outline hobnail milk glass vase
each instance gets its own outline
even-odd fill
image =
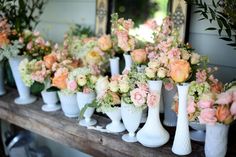
[[[6,93],[4,85],[4,65],[2,61],[0,61],[0,96],[4,95]]]
[[[140,124],[142,115],[142,109],[140,108],[135,107],[133,104],[128,104],[123,101],[121,103],[121,114],[122,120],[126,129],[128,132],[128,134],[124,134],[121,139],[127,142],[137,142],[137,139],[135,135],[135,132],[138,128]]]
[[[227,151],[227,147],[228,135],[229,125],[226,125],[217,123],[214,125],[206,125],[206,131],[205,148],[205,153],[206,157],[225,157]]]
[[[132,66],[132,60],[131,55],[127,54],[123,54],[125,62],[125,66],[124,70],[130,70]]]
[[[31,95],[30,92],[30,88],[28,87],[24,84],[19,71],[19,66],[20,62],[25,58],[22,56],[15,56],[17,57],[13,57],[9,58],[9,62],[13,75],[17,88],[19,95],[19,97],[15,99],[15,103],[19,105],[23,105],[30,104],[36,101],[36,97]]]
[[[96,97],[95,92],[85,93],[81,92],[77,92],[77,102],[79,106],[79,109],[82,110],[86,104],[92,103],[93,101]],[[81,120],[80,120],[79,124],[82,126],[89,126],[94,125],[98,122],[96,120],[91,118],[95,110],[95,108],[88,107],[84,113],[83,117],[85,118]]]
[[[62,110],[64,113],[64,115],[70,118],[74,118],[79,116],[80,111],[77,103],[76,94],[67,94],[63,92],[58,92],[59,97],[61,104]]]
[[[169,138],[169,134],[163,127],[160,121],[159,112],[160,102],[158,102],[156,106],[152,107],[148,107],[148,115],[147,120],[143,127],[143,128],[140,129],[137,134],[137,140],[143,145],[147,147],[158,147],[163,145],[168,142]],[[149,89],[151,91],[158,92],[158,94],[161,94],[162,82],[163,81],[148,81]]]
[[[178,155],[185,155],[190,154],[192,150],[191,148],[191,144],[190,137],[188,120],[187,111],[187,95],[189,87],[189,85],[188,83],[184,83],[181,85],[177,85],[179,99],[178,114],[176,130],[175,134],[174,141],[172,148],[172,152]]]
[[[59,99],[58,98],[57,92],[56,91],[48,92],[45,90],[41,92],[42,98],[45,104],[43,105],[41,109],[46,112],[51,112],[56,111],[61,109],[61,107],[58,103]]]
[[[111,58],[109,59],[110,65],[111,76],[118,75],[119,75],[119,57],[114,57],[116,58]]]

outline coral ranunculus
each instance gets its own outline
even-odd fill
[[[175,61],[171,61],[170,66],[170,75],[173,80],[178,83],[181,83],[187,80],[189,76],[191,70],[189,62],[188,62],[184,60],[173,60]]]
[[[133,50],[131,53],[131,56],[133,61],[138,64],[145,63],[147,59],[147,52],[143,49],[135,49],[137,50]]]
[[[232,118],[232,116],[230,112],[229,106],[227,105],[219,105],[217,108],[216,113],[216,117],[219,122],[224,122],[229,121],[230,118]]]
[[[55,76],[52,80],[52,86],[54,86],[60,89],[62,89],[62,90],[67,88],[67,84],[68,72],[67,71],[63,71],[60,75]]]
[[[57,59],[55,55],[53,54],[49,54],[45,56],[44,55],[43,59],[47,68],[50,69],[51,69],[53,64],[55,63]]]
[[[98,40],[98,44],[99,48],[103,51],[106,51],[112,48],[112,41],[110,35],[105,35],[101,36]]]

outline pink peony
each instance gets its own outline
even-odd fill
[[[196,110],[195,108],[196,104],[191,97],[189,101],[188,100],[188,105],[187,110],[188,114],[194,113]]]
[[[133,102],[135,106],[139,107],[145,104],[147,95],[146,92],[139,88],[137,88],[133,90],[130,92],[132,102]]]
[[[212,107],[214,103],[214,101],[212,100],[200,100],[197,104],[199,107],[203,109]]]
[[[205,110],[204,108],[201,112],[199,117],[198,117],[201,124],[207,124],[214,125],[217,121],[216,115],[216,111],[215,109],[207,108]]]
[[[230,111],[232,115],[236,116],[236,101],[234,101],[231,106]]]
[[[223,104],[221,105],[225,104],[228,104],[232,102],[233,96],[231,92],[226,92],[219,94],[217,97],[216,105],[217,104]]]
[[[159,103],[160,99],[160,95],[156,92],[150,92],[147,97],[147,104],[149,107],[153,107],[157,105]]]
[[[77,88],[77,84],[75,80],[70,80],[72,81],[68,81],[67,84],[67,88],[72,91],[75,91]]]

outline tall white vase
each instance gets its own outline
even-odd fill
[[[16,56],[18,57],[13,57],[9,58],[9,62],[13,75],[17,88],[19,95],[19,97],[15,99],[15,103],[20,105],[24,105],[32,103],[36,101],[36,97],[31,95],[30,92],[30,88],[28,87],[24,84],[19,71],[19,66],[20,62],[25,58],[22,56]]]
[[[142,129],[138,131],[137,136],[137,140],[143,145],[147,147],[158,147],[163,145],[168,142],[169,138],[170,137],[168,132],[164,129],[160,121],[159,112],[160,102],[158,102],[156,106],[148,108],[148,115],[147,120],[145,124]],[[156,92],[161,95],[162,81],[148,81],[149,89],[151,91]]]
[[[62,110],[64,113],[64,115],[70,118],[74,118],[79,116],[79,113],[80,111],[77,103],[76,94],[67,94],[62,92],[58,92],[59,97],[61,104]]]
[[[118,75],[119,75],[119,57],[114,57],[116,58],[111,58],[109,59],[110,63],[110,66],[111,76]]]
[[[77,92],[77,102],[79,106],[79,109],[82,110],[86,104],[92,103],[95,98],[96,97],[95,92],[85,93],[81,92]],[[85,110],[87,111],[85,111],[83,116],[85,119],[80,120],[79,124],[82,126],[89,126],[94,125],[98,122],[96,120],[91,118],[95,110],[95,108],[92,108],[90,107]]]
[[[61,107],[58,103],[59,99],[58,98],[57,93],[56,91],[52,92],[48,92],[45,90],[41,92],[42,98],[45,104],[43,105],[41,109],[46,112],[51,112],[56,111],[61,109]]]
[[[173,98],[177,92],[177,89],[175,85],[172,90],[169,91],[165,89],[163,89],[163,93],[164,107],[164,122],[163,120],[164,125],[171,127],[172,127],[176,126],[177,122],[177,117],[176,113],[172,110],[172,107],[174,100]]]
[[[2,61],[0,61],[0,96],[4,95],[6,92],[4,82],[4,65]]]
[[[227,147],[228,135],[229,126],[227,125],[217,123],[214,125],[206,125],[206,131],[205,148],[205,153],[206,157],[225,157],[227,151]]]
[[[176,130],[175,134],[174,141],[172,148],[172,152],[178,155],[186,155],[191,153],[192,149],[191,150],[191,145],[189,129],[187,111],[187,95],[189,87],[189,85],[188,83],[184,83],[181,85],[177,85],[178,93],[179,97],[178,114]]]
[[[132,66],[132,60],[131,55],[125,54],[123,54],[125,62],[125,66],[124,70],[130,70]]]
[[[125,128],[123,124],[122,122],[121,124],[121,108],[119,107],[114,107],[114,108],[107,112],[105,112],[109,118],[110,118],[112,122],[106,125],[106,129],[110,131],[111,132],[116,132],[114,133],[122,132],[126,129]]]
[[[121,114],[122,120],[126,129],[129,133],[122,136],[122,140],[126,141],[127,142],[137,142],[137,139],[135,135],[135,132],[138,128],[140,124],[142,115],[142,109],[136,107],[132,104],[126,104],[123,100],[121,103]]]

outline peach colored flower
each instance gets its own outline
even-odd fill
[[[57,59],[55,55],[51,53],[52,54],[49,54],[43,57],[43,59],[47,68],[50,69],[51,69],[53,64],[57,61]]]
[[[231,118],[231,115],[230,110],[228,105],[219,105],[217,108],[216,113],[216,117],[219,122],[223,122],[229,118],[230,116]]]
[[[136,49],[135,51],[134,49],[131,53],[131,56],[133,61],[138,64],[145,63],[147,60],[147,52],[143,49]]]
[[[184,60],[174,60],[170,62],[170,75],[172,79],[176,82],[180,83],[186,81],[188,78],[191,70],[189,62],[188,62]]]
[[[205,108],[207,109],[203,109],[201,112],[199,117],[197,118],[199,118],[199,122],[202,124],[207,124],[214,125],[217,121],[216,114],[216,110],[211,108]]]
[[[149,107],[153,107],[157,105],[158,104],[159,104],[160,99],[160,95],[156,92],[150,92],[149,94],[148,92],[147,100],[147,104]]]
[[[68,72],[67,70],[61,70],[59,69],[55,74],[54,78],[52,80],[52,86],[54,86],[60,89],[65,89],[67,88],[67,84]]]
[[[198,107],[203,108],[201,109],[210,108],[213,106],[214,102],[213,100],[199,100],[198,104],[197,102]]]
[[[233,98],[233,96],[231,92],[223,92],[225,93],[220,93],[217,97],[217,99],[215,103],[218,104],[222,104],[222,105],[231,103]]]
[[[109,91],[111,92],[108,93],[112,96],[112,101],[113,105],[115,105],[120,104],[121,100],[120,102],[120,98],[118,94],[114,92]]]
[[[103,51],[106,51],[112,48],[112,41],[110,35],[105,35],[101,36],[98,40],[98,44],[99,48]]]
[[[147,94],[146,92],[139,88],[137,88],[135,89],[130,92],[131,99],[135,106],[139,107],[145,104],[146,100]]]
[[[98,51],[93,50],[89,52],[88,52],[86,56],[86,60],[88,64],[93,65],[94,64],[98,64],[102,59]]]
[[[75,91],[77,88],[78,87],[76,81],[74,80],[70,80],[72,81],[68,81],[67,84],[67,89],[72,90],[70,91]]]
[[[221,82],[219,82],[211,84],[211,90],[213,93],[217,93],[217,94],[221,93],[221,92],[223,88],[223,86]]]
[[[4,45],[9,43],[9,39],[8,38],[7,33],[1,32],[0,35],[0,48]]]

